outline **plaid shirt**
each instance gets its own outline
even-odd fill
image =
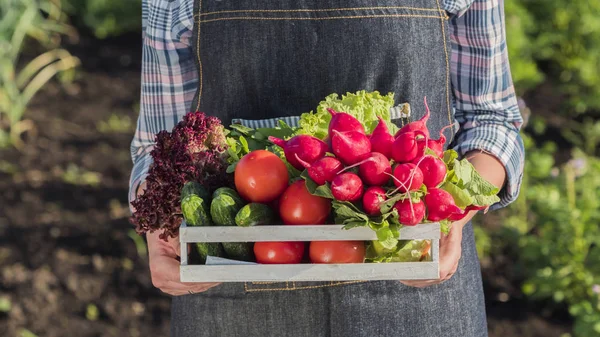
[[[456,137],[454,149],[462,155],[473,150],[483,150],[494,155],[504,164],[507,174],[507,182],[500,195],[501,201],[492,208],[504,207],[517,198],[522,178],[524,153],[524,148],[519,132],[522,122],[511,78],[505,35],[503,2],[499,0],[443,0],[443,8],[450,13],[451,65],[451,79],[454,97],[455,117],[462,127]],[[171,130],[189,109],[198,84],[197,70],[190,42],[193,25],[193,0],[143,0],[142,14],[143,36],[143,50],[140,113],[134,138],[131,145],[133,168],[130,180],[130,202],[134,197],[139,184],[144,180],[151,162],[150,152],[153,147],[155,134],[162,130]]]

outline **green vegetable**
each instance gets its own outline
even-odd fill
[[[210,213],[215,225],[220,226],[235,226],[237,213],[243,208],[244,202],[234,189],[228,188],[218,188],[213,194],[213,199],[210,208]],[[226,255],[231,259],[247,261],[253,261],[253,247],[251,243],[241,242],[223,242],[222,245]]]
[[[188,225],[193,226],[209,226],[213,224],[211,219],[209,215],[208,206],[206,202],[202,198],[196,194],[189,194],[182,200],[181,205],[182,213],[185,220]]]
[[[250,203],[241,208],[237,214],[235,218],[235,223],[239,226],[246,227],[260,225],[267,225],[272,224],[275,220],[275,215],[272,209],[268,206],[263,204],[257,203]]]
[[[371,134],[378,122],[378,115],[383,118],[392,134],[394,134],[399,128],[391,122],[390,110],[394,105],[394,94],[392,93],[383,96],[377,91],[371,92],[367,92],[363,90],[355,93],[348,93],[339,97],[338,94],[332,94],[326,97],[324,101],[320,102],[316,112],[305,113],[301,115],[299,122],[299,129],[296,134],[309,134],[321,139],[326,137],[331,116],[327,109],[332,108],[337,111],[348,113],[358,119],[365,127],[367,134]]]
[[[244,204],[244,201],[234,189],[227,187],[223,187],[216,189],[213,193],[212,198],[215,199],[221,196],[221,195],[225,195],[229,196],[234,199],[236,203],[239,203]]]
[[[422,260],[425,250],[429,247],[430,243],[428,240],[403,240],[398,242],[398,245],[392,249],[387,249],[379,241],[372,241],[368,247],[366,253],[366,260],[370,262],[417,262]]]
[[[235,218],[240,209],[244,206],[244,202],[235,191],[231,190],[236,194],[231,194],[231,192],[224,192],[217,194],[213,199],[211,203],[210,210],[210,214],[212,218],[214,223],[218,226],[230,226],[235,225]]]
[[[181,200],[190,195],[193,194],[197,195],[205,201],[207,202],[209,201],[211,196],[208,190],[203,187],[199,183],[191,181],[184,184],[184,185],[181,192]]]
[[[211,217],[209,215],[209,207],[207,202],[198,194],[196,192],[208,195],[208,192],[203,189],[197,189],[198,186],[193,186],[193,184],[185,184],[182,195],[186,194],[181,203],[181,207],[184,218],[186,222],[189,226],[209,226],[213,224]],[[195,243],[195,246],[199,254],[201,263],[205,263],[207,256],[224,256],[223,248],[220,243]]]
[[[498,195],[499,189],[490,183],[481,176],[467,159],[458,160],[458,154],[453,150],[447,150],[444,154],[444,161],[448,167],[447,176],[445,182],[441,188],[445,190],[452,195],[456,205],[462,208],[470,205],[485,206],[489,206],[500,201]]]
[[[235,260],[246,261],[254,261],[255,259],[253,249],[253,244],[246,242],[223,242],[222,245],[224,249],[225,253],[227,257]]]

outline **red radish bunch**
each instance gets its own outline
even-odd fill
[[[360,178],[356,174],[347,172],[349,173],[343,173],[339,175],[334,178],[331,184],[331,190],[333,195],[335,199],[342,201],[357,201],[362,196],[363,190],[363,184]]]
[[[390,179],[390,175],[392,171],[390,162],[388,158],[384,155],[380,153],[376,152],[372,152],[369,157],[362,162],[359,167],[359,175],[367,185],[374,186],[381,186],[386,184]]]
[[[349,165],[355,164],[368,156],[371,151],[371,145],[366,135],[358,131],[354,131],[340,132],[336,130],[333,130],[331,139],[333,152],[344,164]]]
[[[424,179],[423,171],[418,167],[414,164],[410,163],[406,163],[404,164],[400,164],[395,167],[393,176],[394,178],[394,183],[398,188],[403,193],[411,191],[415,191],[419,189],[423,183]]]
[[[322,185],[333,180],[337,174],[343,167],[341,162],[337,159],[333,157],[327,156],[315,161],[312,165],[300,159],[296,153],[296,157],[303,167],[307,169],[309,177],[319,185]]]
[[[315,161],[325,156],[326,152],[329,150],[327,144],[318,138],[308,135],[297,135],[286,141],[272,136],[268,137],[270,141],[284,150],[284,153],[287,160],[292,166],[299,170],[304,168],[301,161],[311,164]]]
[[[377,125],[370,135],[366,135],[364,126],[350,114],[328,109],[332,116],[325,142],[309,136],[296,136],[286,142],[275,138],[270,137],[271,141],[282,147],[290,164],[306,169],[308,176],[319,186],[327,184],[333,198],[341,202],[350,202],[361,208],[369,216],[380,216],[384,205],[387,213],[390,209],[397,211],[400,224],[413,226],[425,221],[460,220],[471,210],[477,207],[468,207],[464,210],[458,207],[449,193],[440,188],[446,179],[447,168],[442,158],[446,138],[441,130],[438,139],[430,139],[430,133],[426,125],[431,113],[425,100],[426,112],[421,119],[407,124],[394,135],[391,134],[384,119],[380,117]],[[326,156],[325,152],[329,150],[327,143],[331,144],[332,156]],[[428,147],[433,153],[424,151]]]
[[[411,199],[406,199],[397,202],[393,207],[398,211],[400,223],[407,226],[413,226],[419,224],[423,219],[425,215],[425,204],[421,201],[416,202],[412,202]]]
[[[423,182],[427,188],[437,187],[444,181],[446,174],[447,170],[446,165],[441,159],[435,157],[428,155],[420,158],[417,164],[418,168],[422,171],[423,178]]]
[[[382,154],[390,160],[392,153],[392,148],[395,140],[394,136],[390,134],[387,126],[384,120],[379,116],[379,122],[373,132],[369,137],[371,145],[371,150]]]
[[[462,209],[455,205],[453,197],[447,191],[437,188],[430,188],[425,198],[425,202],[427,205],[428,212],[427,219],[431,221],[439,221],[447,219],[454,215],[459,215],[465,213]]]
[[[329,108],[328,111],[332,116],[328,129],[328,134],[331,135],[334,130],[340,132],[344,132],[353,131],[365,134],[365,130],[363,125],[355,118],[351,115],[344,112],[338,112],[333,109]]]
[[[397,162],[401,163],[405,163],[413,161],[419,154],[419,150],[417,136],[425,137],[425,135],[422,131],[418,130],[416,131],[410,131],[402,133],[396,138],[392,146],[391,153],[392,159]]]
[[[380,208],[382,203],[387,199],[386,192],[383,188],[374,186],[369,188],[368,188],[364,194],[363,199],[363,207],[365,211],[368,215],[377,215],[381,214]]]

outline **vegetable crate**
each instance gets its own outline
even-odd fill
[[[431,261],[413,262],[363,263],[341,264],[257,264],[249,263],[230,265],[188,265],[188,244],[203,242],[255,242],[278,241],[336,241],[349,240],[364,241],[377,240],[375,232],[369,227],[360,227],[344,230],[342,225],[265,226],[244,227],[232,226],[223,226],[187,227],[184,222],[180,228],[181,256],[180,278],[182,282],[228,282],[273,281],[332,281],[369,280],[406,280],[439,279],[439,251],[440,223],[426,223],[411,227],[401,227],[400,232],[401,240],[423,239],[431,241]]]

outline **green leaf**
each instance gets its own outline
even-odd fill
[[[385,248],[388,249],[394,249],[399,241],[394,237],[394,234],[390,227],[382,227],[376,232],[379,243]]]
[[[335,200],[331,203],[337,218],[346,219],[352,219],[356,220],[369,221],[368,216],[359,210],[356,206],[349,202],[343,202]]]
[[[476,195],[474,196],[473,197],[473,205],[482,206],[487,206],[492,205],[500,201],[500,198],[496,195],[484,196],[486,195]]]
[[[307,170],[304,170],[299,176],[304,179],[306,184],[307,190],[313,195],[322,197],[330,199],[334,199],[330,188],[328,183],[319,186],[317,183],[308,176]]]
[[[250,151],[248,143],[246,139],[242,136],[240,136],[239,139],[240,143],[245,154],[249,153]]]
[[[454,162],[459,156],[457,152],[455,150],[449,149],[450,150],[446,150],[443,155],[443,160],[446,165],[447,165],[448,169],[452,169],[453,168]]]
[[[441,231],[442,233],[446,235],[449,234],[451,227],[451,223],[453,222],[447,219],[439,222],[440,223]]]
[[[250,128],[240,124],[231,124],[230,127],[230,129],[234,130],[243,135],[249,136],[253,131],[254,133],[254,129]]]
[[[474,169],[471,163],[464,159],[460,161],[454,160],[453,170],[455,175],[457,179],[457,185],[462,188],[466,187],[466,185],[470,183],[473,174],[472,173]]]
[[[462,189],[455,185],[447,182],[442,185],[441,188],[451,194],[454,200],[455,204],[459,207],[464,209],[466,207],[473,204],[474,200],[472,196],[466,190]]]
[[[472,171],[471,183],[466,187],[470,190],[475,194],[479,194],[483,195],[488,196],[496,195],[499,191],[499,189],[479,175],[479,173],[475,170]]]
[[[236,162],[232,164],[231,164],[227,167],[226,172],[227,173],[229,174],[234,173],[235,169],[237,165],[237,162]]]
[[[368,222],[362,221],[357,221],[348,219],[342,223],[344,225],[343,229],[349,229],[357,227],[363,227],[367,226]]]

